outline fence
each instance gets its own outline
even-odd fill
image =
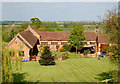
[[[97,57],[96,53],[92,54],[88,54],[86,55],[82,54],[70,53],[69,54],[69,58],[93,58]],[[65,60],[66,58],[65,54],[63,57],[63,55],[59,56],[57,54],[53,55],[55,56],[55,60]]]
[[[93,58],[97,57],[96,53],[92,54],[88,54],[86,55],[82,54],[70,53],[69,54],[69,58]]]

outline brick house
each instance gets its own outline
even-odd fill
[[[8,45],[9,49],[13,49],[23,53],[23,60],[28,60],[30,61],[32,56],[35,56],[33,55],[37,56],[39,50],[40,51],[41,51],[43,46],[47,45],[50,46],[50,50],[52,51],[56,51],[56,45],[59,45],[59,50],[63,45],[68,44],[69,34],[70,36],[70,31],[59,31],[51,32],[39,31],[33,26],[29,26],[27,30],[26,28],[26,30],[21,32],[14,37],[9,43]],[[88,45],[86,46],[96,46],[96,35],[97,37],[96,31],[85,31],[85,35],[87,39],[87,41],[86,41]],[[102,37],[105,37],[100,34],[98,34],[99,40],[99,51],[100,49],[102,44],[105,44],[109,42]],[[17,56],[19,56],[19,54],[17,51]]]

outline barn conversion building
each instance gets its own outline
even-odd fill
[[[56,45],[59,45],[59,49],[64,45],[68,43],[69,35],[70,35],[70,31],[57,31],[53,32],[39,31],[33,26],[29,26],[26,30],[19,33],[10,41],[8,45],[9,49],[20,50],[18,51],[24,53],[22,54],[23,56],[23,60],[28,60],[30,61],[32,56],[35,56],[33,55],[37,56],[39,50],[40,51],[41,51],[43,46],[47,45],[50,46],[50,50],[52,51],[56,51]],[[94,31],[85,31],[85,36],[87,39],[87,47],[88,45],[91,46],[96,46],[96,39],[97,35],[96,30]],[[108,44],[108,38],[103,35],[99,33],[98,36],[98,41],[99,51],[102,51],[103,44],[104,46],[107,42]],[[19,57],[19,52],[18,55]]]

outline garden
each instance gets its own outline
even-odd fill
[[[22,62],[22,67],[17,70],[16,69],[18,68],[13,68],[18,66],[15,65],[17,64],[13,64],[12,74],[13,80],[13,82],[99,82],[103,81],[107,79],[112,79],[114,75],[113,76],[113,72],[115,73],[117,69],[117,65],[114,64],[110,62],[108,57],[101,58],[99,61],[98,58],[90,58],[82,56],[80,58],[80,54],[67,54],[67,58],[63,60],[54,60],[53,56],[51,55],[57,55],[59,59],[61,57],[63,56],[60,56],[69,52],[50,52],[48,47],[47,45],[42,53],[42,56],[40,60],[38,61]]]
[[[99,60],[96,58],[79,58],[75,57],[77,58],[71,58],[64,60],[55,61],[56,65],[50,65],[48,66],[40,65],[39,62],[24,62],[22,65],[22,70],[18,72],[19,71],[13,70],[13,76],[14,82],[98,82],[106,79],[110,79],[112,78],[111,73],[112,71],[117,70],[117,65],[112,65],[114,64],[110,63],[108,58],[103,58],[100,60]]]

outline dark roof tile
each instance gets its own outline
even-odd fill
[[[24,31],[19,34],[33,47],[36,43],[37,41],[38,40],[36,36],[34,36],[34,34],[29,30],[25,31]]]
[[[41,36],[41,41],[68,41],[70,33],[70,31],[58,31],[52,32],[40,31],[38,30],[33,26],[30,27]],[[97,33],[96,35],[95,30],[87,30],[89,31],[85,31],[85,34],[84,32],[86,39],[87,37],[87,41],[96,41]],[[109,42],[109,38],[108,37],[110,36],[105,36],[102,34],[98,33],[98,42],[101,43],[108,43]]]
[[[18,38],[30,49],[32,48],[19,36],[16,37]]]

